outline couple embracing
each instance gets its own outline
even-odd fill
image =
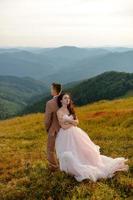
[[[51,95],[54,97],[46,103],[45,114],[45,127],[48,134],[47,149],[47,157],[51,171],[58,169],[67,173],[74,177],[78,182],[80,182],[85,179],[89,179],[94,182],[101,178],[110,178],[114,176],[116,171],[128,171],[129,167],[125,162],[129,160],[127,158],[121,157],[114,158],[103,155],[100,152],[100,146],[95,144],[84,130],[78,127],[79,121],[77,116],[75,112],[73,101],[70,94],[66,92],[62,92],[62,88],[61,84],[57,83],[51,83]]]

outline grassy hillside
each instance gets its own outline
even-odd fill
[[[84,199],[97,200],[113,200],[132,199],[133,185],[133,158],[132,160],[133,150],[132,146],[133,142],[133,97],[108,101],[103,100],[92,104],[76,108],[77,114],[80,121],[79,127],[86,131],[92,140],[101,147],[101,154],[113,157],[119,157],[123,156],[129,159],[128,162],[130,168],[128,172],[117,172],[115,176],[111,179],[103,179],[99,180],[95,183],[89,180],[85,180],[81,183],[77,182],[74,178],[64,172],[59,172],[51,173],[48,168],[48,164],[46,158],[46,152],[47,134],[44,128],[44,114],[42,113],[31,114],[21,117],[16,117],[12,119],[4,120],[0,122],[0,149],[1,147],[0,156],[0,200],[19,200],[23,199],[30,200],[40,200],[44,199],[55,200],[74,200],[79,199],[86,200]]]

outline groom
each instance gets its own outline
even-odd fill
[[[61,84],[56,83],[52,83],[51,86],[51,95],[54,97],[51,100],[47,101],[45,111],[45,127],[48,134],[47,149],[47,158],[49,162],[49,164],[51,171],[55,171],[58,167],[58,162],[56,157],[55,146],[55,142],[56,136],[60,128],[60,126],[58,120],[57,115],[56,113],[59,108],[58,109],[57,98],[60,93],[61,93],[62,87],[61,89]]]

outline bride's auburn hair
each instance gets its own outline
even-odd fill
[[[70,102],[67,106],[68,111],[69,109],[69,113],[73,115],[74,119],[76,119],[76,115],[74,107],[74,103],[72,99],[71,94],[70,94],[66,92],[62,92],[58,97],[57,99],[57,103],[59,108],[62,107],[62,103],[61,100],[62,100],[64,95],[68,95],[70,98]]]

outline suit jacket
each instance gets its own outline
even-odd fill
[[[46,130],[48,133],[49,134],[54,136],[59,130],[61,126],[60,125],[57,117],[57,113],[56,113],[59,108],[57,104],[57,97],[54,97],[54,98],[50,100],[46,103],[45,114],[45,126]]]

